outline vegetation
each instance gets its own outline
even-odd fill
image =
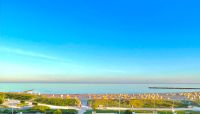
[[[0,93],[0,104],[3,104],[4,100],[4,96],[6,96],[2,93]]]
[[[0,97],[0,104],[3,104],[4,100],[4,98]]]
[[[9,107],[4,105],[0,105],[0,108],[9,108]]]
[[[1,97],[0,99],[0,103],[1,105],[4,101]]]
[[[41,106],[37,105],[39,106],[34,106],[30,109],[26,110],[18,110],[17,112],[32,113],[40,112],[43,113],[45,112],[45,114],[78,114],[78,111],[73,109],[60,109],[54,110],[56,109],[50,109],[50,107],[46,106]]]
[[[140,110],[124,110],[126,111],[122,110],[121,109],[120,114],[132,114],[132,112],[139,113],[154,113],[152,111]],[[115,113],[119,114],[119,111],[117,110],[96,110],[97,113]],[[191,111],[176,111],[177,114],[199,114],[199,112]],[[173,114],[173,112],[171,111],[158,111],[157,114]],[[84,113],[85,114],[92,114],[92,110],[89,110]]]
[[[5,93],[5,98],[10,99],[14,99],[24,101],[30,100],[36,97],[34,96],[36,95],[29,94],[15,93]]]
[[[181,101],[174,101],[174,102],[170,100],[150,100],[136,99],[126,100],[128,99],[124,99],[120,100],[120,107],[127,107],[132,108],[130,107],[137,108],[145,107],[148,108],[154,108],[154,104],[156,108],[168,108],[172,107],[172,106],[176,108],[177,107],[187,107],[188,105],[188,104]],[[88,101],[88,105],[92,107],[93,109],[97,109],[99,107],[119,107],[119,100],[117,99],[96,99],[94,100],[90,100]]]
[[[132,114],[132,111],[131,110],[127,110],[123,113],[126,114]]]
[[[16,107],[21,107],[28,106],[28,104],[26,103],[21,103],[16,105],[18,106]]]
[[[71,99],[70,97],[66,97],[66,99],[58,98],[52,98],[42,97],[30,94],[18,93],[0,93],[0,104],[2,104],[4,100],[4,96],[7,99],[11,99],[20,100],[21,103],[17,106],[22,106],[26,104],[25,101],[29,101],[31,100],[33,101],[33,105],[37,105],[38,103],[42,103],[47,104],[61,106],[79,106],[81,105],[81,101],[80,100],[75,98],[76,99]]]
[[[33,111],[46,112],[48,110],[50,110],[50,108],[46,106],[34,106],[30,109]]]
[[[127,110],[123,111],[125,110],[121,110],[120,113],[121,114],[132,114],[132,112],[141,113],[152,113],[152,111],[145,111],[139,110],[135,111]],[[120,112],[117,110],[96,110],[96,113],[114,113],[118,114]],[[92,114],[92,110],[89,110],[84,113],[85,114]]]
[[[20,103],[25,104],[25,101],[23,100],[21,100]]]
[[[28,106],[28,102],[27,104],[23,99],[22,102],[21,100],[19,104],[16,105],[19,107],[21,107]]]
[[[35,102],[48,104],[52,105],[63,106],[79,106],[79,102],[81,102],[77,99],[69,99],[55,98],[40,97],[38,98],[37,99],[36,97]]]
[[[92,114],[92,110],[86,110],[88,111],[84,112],[84,114]]]
[[[176,111],[177,114],[199,114],[199,112],[191,111]],[[158,111],[158,114],[173,114],[173,112],[171,111]]]
[[[37,106],[39,104],[36,102],[32,102],[32,106],[33,105]]]
[[[194,102],[192,102],[192,105],[199,106],[200,108],[200,100]]]
[[[54,113],[52,114],[62,114],[62,111],[58,109],[59,110],[54,111]]]
[[[78,111],[73,109],[67,109],[69,110],[62,109],[61,112],[62,110],[62,114],[78,114]]]
[[[184,101],[180,101],[176,100],[178,101],[166,100],[154,100],[156,101],[152,100],[141,100],[142,103],[144,103],[144,107],[151,108],[153,108],[154,107],[154,103],[156,108],[164,108],[168,107],[169,109],[169,107],[180,108],[181,107],[182,108],[186,107],[184,108],[188,107],[188,104],[183,102]]]
[[[17,112],[30,113],[28,114],[38,113],[36,112],[44,113],[44,112],[40,111],[40,109],[36,108],[38,109],[34,109],[20,110],[14,110],[14,114],[19,113]],[[60,110],[61,112],[61,114],[78,114],[78,111],[77,110],[69,109],[64,109]],[[5,114],[12,114],[12,111],[9,109],[3,109],[5,110],[0,110],[0,114],[4,113]],[[45,111],[45,114],[55,114],[53,113],[58,110],[53,109],[46,109]]]

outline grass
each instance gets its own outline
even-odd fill
[[[115,110],[96,110],[96,113],[118,113],[119,111]],[[177,114],[200,114],[200,112],[190,111],[176,111]],[[158,111],[157,114],[173,114],[173,112],[171,111]],[[154,113],[151,111],[137,110],[138,111],[133,111],[131,112],[142,113]],[[85,114],[92,114],[92,110],[89,110],[84,113]],[[120,111],[120,113],[121,114],[126,114],[124,112],[126,111]]]
[[[176,111],[177,114],[200,114],[200,112],[190,111]],[[172,111],[158,111],[158,114],[173,114]]]
[[[0,108],[9,108],[9,107],[4,105],[0,105]]]
[[[28,110],[14,110],[14,114],[19,113],[17,112],[22,112],[28,114],[26,113],[31,114],[35,114],[37,112],[41,112],[37,110],[32,110],[26,109]],[[78,114],[78,111],[77,110],[69,109],[65,110],[67,109],[62,109],[61,112],[62,110],[62,114]],[[12,111],[9,109],[3,109],[5,110],[0,110],[0,114],[12,114]],[[54,109],[48,109],[50,110],[46,110],[45,113],[46,114],[53,114],[53,112],[57,111]]]
[[[28,103],[21,103],[16,105],[18,106],[16,107],[21,107],[28,106]]]
[[[96,113],[119,113],[119,112],[118,110],[96,110]],[[152,113],[152,111],[144,111],[140,110],[142,111],[139,110],[138,111],[134,111],[132,112],[141,113]],[[84,113],[85,114],[92,114],[92,110],[89,110]],[[123,111],[120,111],[120,113],[121,114],[125,114],[124,111],[125,113],[124,109]]]

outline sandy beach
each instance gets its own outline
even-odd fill
[[[156,99],[160,100],[158,99],[169,100],[200,100],[200,91],[196,91],[198,92],[185,92],[169,93],[151,93],[135,94],[40,94],[47,97],[65,98],[71,98],[88,99],[120,99],[118,98],[123,99]]]

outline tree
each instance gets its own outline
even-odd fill
[[[42,112],[44,112],[50,109],[50,107],[46,106],[34,106],[30,109]]]
[[[32,102],[32,105],[37,106],[39,104],[36,102]]]
[[[130,100],[131,107],[132,106],[135,108],[140,108],[144,106],[144,102],[141,100]]]
[[[92,103],[92,109],[95,110],[98,108],[98,105],[94,103],[93,105]]]
[[[5,98],[13,99],[20,100],[24,100],[25,101],[30,100],[36,97],[35,96],[35,95],[28,94],[20,93],[5,93]]]
[[[68,95],[67,94],[66,99],[70,99],[72,98]]]
[[[127,110],[123,113],[128,114],[132,114],[132,111],[128,110]]]
[[[54,114],[62,114],[62,111],[58,109],[57,110],[52,113]]]
[[[2,98],[0,98],[0,103],[1,105],[4,101],[4,99]]]
[[[25,101],[23,100],[20,101],[21,104],[25,104]]]
[[[76,102],[77,104],[76,99],[69,99],[55,98],[40,97],[37,98],[33,101],[36,102],[41,103],[54,105],[61,106],[77,106]]]
[[[4,94],[2,93],[0,93],[0,103],[1,105],[4,101]]]
[[[80,100],[78,98],[74,98],[76,99],[76,105],[80,107],[82,106],[80,105],[82,105]]]

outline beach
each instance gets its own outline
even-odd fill
[[[188,92],[166,93],[151,93],[135,94],[41,94],[39,95],[45,96],[51,98],[71,98],[86,99],[120,99],[118,98],[123,99],[155,99],[160,100],[158,99],[165,100],[200,100],[200,91],[195,91],[197,92]]]

